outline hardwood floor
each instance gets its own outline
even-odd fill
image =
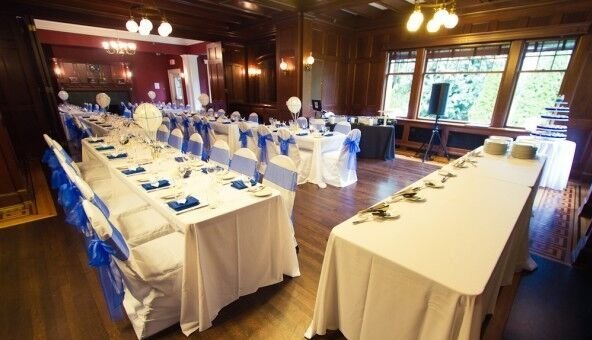
[[[88,264],[82,240],[74,229],[64,223],[61,215],[55,218],[0,231],[0,311],[0,339],[136,339],[128,320],[114,322],[109,319],[95,272]],[[298,257],[302,275],[273,286],[263,288],[253,294],[244,297],[222,310],[211,329],[193,335],[189,338],[202,339],[257,338],[266,339],[301,339],[312,317],[317,287],[327,239],[332,228],[355,213],[435,170],[435,166],[397,158],[395,161],[361,160],[358,167],[358,183],[343,189],[330,187],[323,189],[308,184],[299,186],[294,207],[295,230],[300,250]],[[152,338],[186,339],[177,325],[158,333]],[[488,323],[497,335],[502,333],[506,319],[496,325],[494,318]],[[512,296],[504,306],[506,317],[511,306]],[[338,331],[323,338],[343,338]]]

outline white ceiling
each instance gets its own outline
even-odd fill
[[[138,33],[132,33],[125,30],[121,30],[102,28],[97,27],[74,24],[35,19],[34,21],[37,29],[41,29],[55,31],[72,33],[96,36],[129,40],[142,41],[160,43],[186,46],[200,43],[204,41],[188,39],[171,37],[164,37],[152,34],[147,36],[143,36]],[[156,23],[153,32],[156,32],[157,28]]]

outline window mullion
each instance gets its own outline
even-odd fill
[[[491,127],[504,127],[508,117],[513,94],[519,73],[519,69],[521,64],[522,49],[524,44],[523,41],[513,41],[511,44],[505,69],[503,73],[501,82],[491,122]]]
[[[409,102],[408,117],[410,119],[417,119],[419,110],[421,95],[423,80],[424,72],[426,68],[426,48],[421,48],[417,50],[416,60],[412,84],[410,98]]]

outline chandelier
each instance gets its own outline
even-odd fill
[[[413,12],[408,19],[406,27],[409,32],[415,32],[419,30],[424,20],[424,16],[422,12],[422,7],[426,8],[430,8],[434,10],[434,16],[427,22],[426,29],[429,33],[436,33],[442,26],[448,29],[456,27],[458,23],[459,19],[456,13],[456,0],[442,1],[436,0],[436,3],[432,4],[418,4],[416,0]]]
[[[165,15],[155,6],[134,5],[130,7],[130,19],[126,23],[126,29],[130,32],[135,33],[137,32],[141,35],[146,36],[150,34],[154,26],[150,19],[150,15],[161,20],[161,22],[157,30],[159,35],[165,37],[169,36],[172,31],[172,26],[167,20]],[[134,11],[140,20],[139,25],[134,18]]]
[[[136,51],[136,44],[132,42],[122,42],[118,40],[116,41],[113,40],[109,41],[103,41],[102,46],[108,54],[129,55],[134,55]]]

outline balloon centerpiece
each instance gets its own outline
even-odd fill
[[[202,106],[202,109],[204,112],[207,106],[210,102],[210,99],[208,95],[204,93],[202,93],[198,98],[198,100]]]
[[[68,98],[69,98],[69,93],[64,90],[62,90],[58,92],[58,97],[65,103],[66,103]]]
[[[98,93],[96,96],[96,103],[104,110],[109,106],[111,98],[105,93]]]
[[[300,111],[302,107],[302,105],[301,101],[298,97],[292,96],[294,97],[291,97],[287,100],[286,105],[292,116],[293,121],[296,122],[296,121],[299,116]]]
[[[162,114],[160,110],[154,105],[150,103],[143,103],[138,106],[135,110],[133,118],[136,124],[142,128],[146,133],[149,138],[153,141],[156,139],[156,133],[158,129],[162,122]]]
[[[152,91],[148,91],[148,96],[153,103],[155,98],[156,98],[156,94],[155,92],[151,90]]]

